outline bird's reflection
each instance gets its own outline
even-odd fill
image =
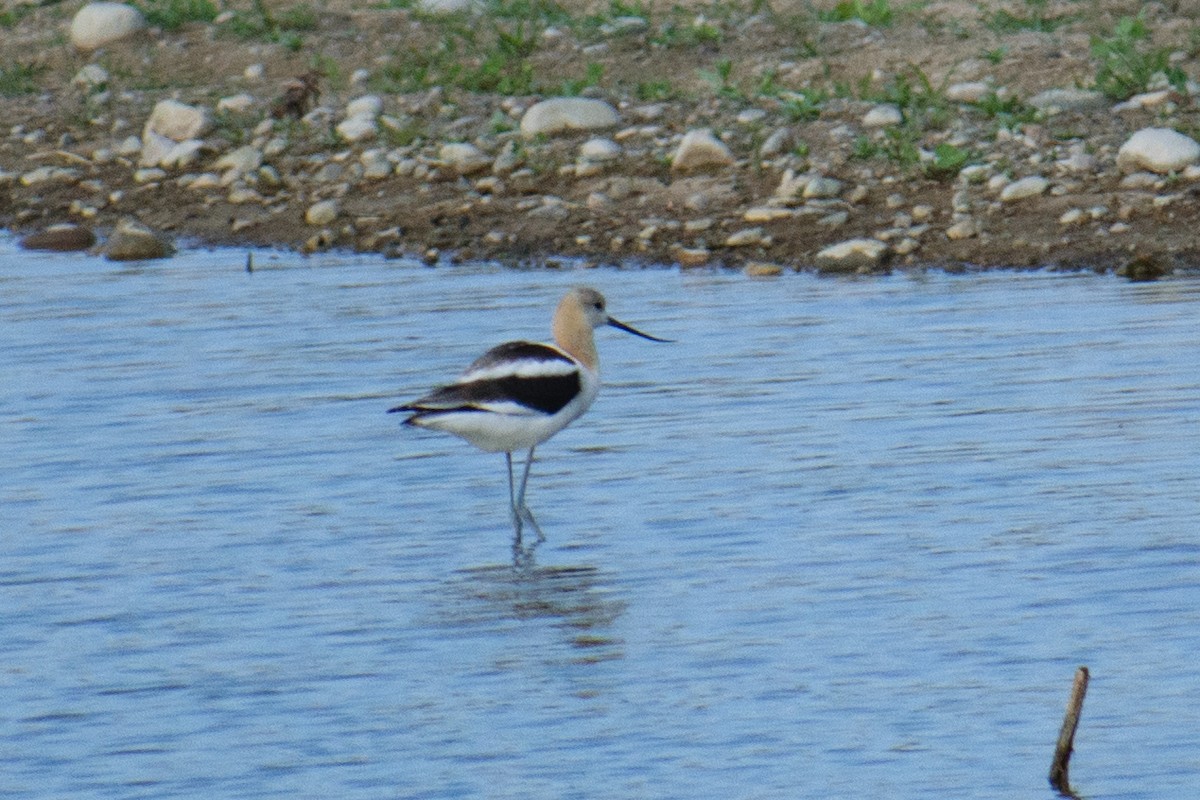
[[[453,626],[488,627],[509,622],[546,621],[565,635],[565,643],[574,650],[585,651],[571,659],[580,663],[594,663],[623,657],[623,642],[612,634],[614,623],[625,610],[626,603],[613,595],[605,577],[597,567],[586,565],[539,566],[534,559],[537,543],[522,547],[514,541],[514,563],[510,565],[489,565],[465,568],[454,573],[445,596],[452,604],[444,608]]]

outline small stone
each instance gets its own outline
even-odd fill
[[[859,238],[849,240],[824,248],[815,255],[815,263],[818,271],[846,273],[876,271],[882,267],[891,253],[889,246],[884,242],[874,239]]]
[[[843,187],[842,182],[836,179],[821,176],[817,176],[808,181],[802,193],[803,199],[825,199],[838,197]]]
[[[795,212],[790,209],[770,206],[756,207],[748,209],[743,215],[743,221],[751,223],[766,223],[790,218],[794,216]]]
[[[955,241],[974,237],[978,235],[979,231],[978,225],[974,219],[965,219],[957,222],[948,227],[945,232],[948,239]]]
[[[952,102],[976,104],[982,101],[994,91],[991,85],[984,81],[972,81],[952,84],[945,89],[945,97]]]
[[[619,158],[623,152],[622,147],[613,140],[600,137],[594,137],[589,139],[581,145],[578,156],[581,161],[598,164],[611,162]]]
[[[261,166],[263,159],[263,152],[251,145],[246,145],[234,149],[224,154],[212,165],[213,169],[224,172],[231,170],[239,174],[245,174],[255,171]]]
[[[834,212],[824,216],[817,220],[817,224],[824,227],[839,227],[847,223],[849,219],[849,212],[843,210]]]
[[[774,131],[763,143],[759,149],[759,155],[763,158],[773,158],[786,152],[792,145],[794,137],[792,130],[789,128],[781,128]]]
[[[861,120],[861,124],[865,127],[891,127],[899,125],[903,122],[903,115],[899,108],[892,104],[881,104],[875,106],[867,112]]]
[[[145,27],[146,23],[142,13],[132,6],[114,2],[96,2],[84,5],[73,17],[70,27],[70,36],[72,44],[80,50],[92,50],[126,38]]]
[[[456,174],[466,176],[477,174],[488,170],[493,165],[493,159],[473,144],[465,143],[450,143],[442,146],[439,151],[439,158],[441,162],[452,169]]]
[[[1051,183],[1044,177],[1035,175],[1026,177],[1011,183],[1004,187],[1000,193],[999,198],[1002,202],[1012,202],[1038,196],[1046,192]]]
[[[378,118],[382,113],[384,104],[381,97],[374,95],[364,95],[350,101],[347,105],[345,111],[346,118],[363,117]]]
[[[243,79],[253,82],[262,80],[265,74],[265,69],[264,65],[260,63],[247,65],[243,72]]]
[[[156,104],[144,128],[144,133],[153,133],[177,142],[200,138],[210,129],[211,123],[207,110],[201,107],[192,106],[173,100],[162,100]]]
[[[167,174],[163,169],[154,167],[135,170],[132,176],[135,183],[144,184],[160,182],[166,178]]]
[[[1061,89],[1056,88],[1042,91],[1029,99],[1028,104],[1032,107],[1045,113],[1051,115],[1064,112],[1076,112],[1098,110],[1107,108],[1110,102],[1104,94],[1098,91],[1071,88]]]
[[[221,98],[218,102],[216,108],[217,112],[241,114],[249,112],[255,107],[256,103],[254,97],[246,93],[241,93],[236,95]]]
[[[378,132],[378,123],[375,117],[368,116],[355,116],[346,119],[336,125],[335,129],[338,135],[344,140],[351,143],[358,142],[375,137]]]
[[[1078,208],[1073,208],[1063,213],[1058,220],[1059,224],[1065,226],[1075,225],[1086,220],[1087,216],[1083,210]]]
[[[262,203],[264,199],[262,195],[255,190],[248,187],[241,186],[232,188],[226,198],[227,202],[234,205],[243,204],[257,204]]]
[[[72,85],[88,91],[101,87],[107,84],[110,78],[108,71],[98,64],[87,64],[78,71],[71,81]]]
[[[739,230],[732,234],[725,240],[724,245],[731,248],[769,245],[772,239],[761,227]]]
[[[88,228],[72,223],[62,223],[53,225],[23,238],[20,243],[23,248],[31,250],[66,252],[85,250],[94,245],[96,241],[95,234]]]
[[[934,214],[934,209],[931,205],[920,204],[914,206],[911,210],[911,217],[914,222],[925,222],[931,220]]]
[[[782,275],[784,270],[783,266],[775,263],[767,262],[751,261],[746,264],[743,269],[743,274],[749,277],[776,277]]]
[[[124,219],[118,225],[104,246],[104,256],[110,260],[121,261],[155,259],[167,257],[174,253],[174,248],[171,243],[138,221],[131,219]]]
[[[711,257],[711,252],[705,248],[687,248],[679,247],[674,252],[675,258],[679,265],[684,268],[693,268],[703,266],[707,264]]]
[[[159,163],[162,167],[170,169],[185,169],[194,165],[199,161],[200,155],[204,147],[204,142],[197,139],[191,139],[177,143],[162,156]]]
[[[310,225],[315,226],[323,226],[331,224],[337,217],[341,211],[337,201],[331,199],[316,202],[309,207],[305,214],[305,222]]]
[[[1125,172],[1144,169],[1161,174],[1166,174],[1180,171],[1200,160],[1200,144],[1190,137],[1168,128],[1146,128],[1136,132],[1119,148],[1116,165]]]
[[[21,174],[19,181],[23,186],[31,186],[46,183],[70,183],[79,180],[79,171],[71,168],[42,166]]]
[[[535,104],[526,111],[521,120],[520,131],[524,137],[531,138],[541,135],[554,135],[568,132],[594,130],[614,127],[620,122],[616,110],[606,102],[595,99],[574,97],[548,99]]]
[[[708,130],[701,129],[689,131],[683,138],[671,158],[672,170],[679,172],[692,172],[728,166],[734,163],[734,158],[726,145],[718,139]]]

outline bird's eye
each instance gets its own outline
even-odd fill
[[[604,307],[603,303],[599,301],[596,301],[593,305],[596,310],[603,311]]]

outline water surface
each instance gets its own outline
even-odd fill
[[[0,243],[0,599],[0,793],[12,797],[526,798],[1053,797],[1045,779],[1074,667],[1087,663],[1093,676],[1072,763],[1073,784],[1088,798],[1193,798],[1199,784],[1200,498],[1200,279],[1130,284],[1108,276],[1004,273],[751,281],[736,275],[661,271],[514,271],[483,265],[433,269],[370,257],[258,254],[252,275],[241,252],[196,252],[155,264],[117,265],[89,257],[29,254]],[[580,282],[602,289],[616,317],[679,343],[661,346],[605,329],[598,334],[606,386],[592,411],[541,449],[528,496],[548,539],[514,568],[502,459],[438,434],[403,429],[385,409],[455,375],[485,347],[510,338],[543,338],[560,293]]]

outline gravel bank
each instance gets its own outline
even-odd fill
[[[215,244],[274,245],[314,252],[333,247],[446,259],[487,258],[550,264],[557,258],[744,268],[757,276],[794,268],[861,273],[924,265],[957,268],[1056,266],[1123,270],[1142,278],[1196,265],[1200,217],[1199,10],[1190,4],[1063,0],[1007,2],[696,4],[686,8],[619,3],[491,3],[451,14],[399,3],[333,2],[319,8],[288,3],[206,5],[157,0],[140,5],[144,21],[108,42],[106,30],[78,29],[82,3],[20,7],[0,19],[0,50],[18,55],[0,74],[0,224],[26,236],[69,222],[95,232],[101,250],[119,227],[140,228],[163,254],[172,238]],[[72,228],[72,247],[89,239]]]

